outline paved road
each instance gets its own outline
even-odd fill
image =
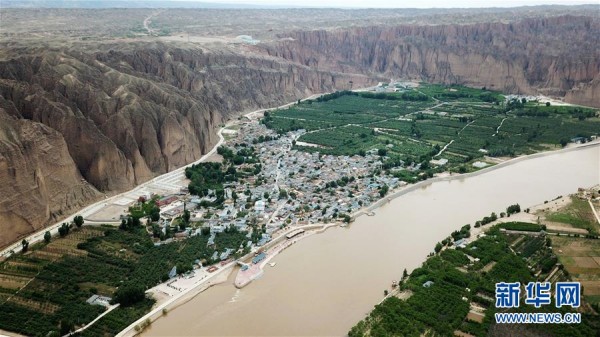
[[[25,238],[31,244],[42,241],[46,231],[50,231],[53,236],[58,235],[58,228],[65,222],[69,222],[77,215],[82,215],[84,219],[97,212],[101,209],[128,195],[137,193],[142,194],[144,189],[153,186],[169,186],[174,182],[184,178],[185,168],[204,161],[217,151],[217,148],[223,144],[225,140],[222,133],[224,129],[229,126],[237,124],[238,120],[233,120],[227,124],[218,131],[219,140],[212,149],[198,160],[194,162],[152,179],[152,180],[145,182],[130,190],[94,203],[64,218],[51,226],[43,228]],[[20,252],[22,248],[21,243],[22,239],[20,239],[0,252],[0,257],[7,257],[15,253]],[[243,115],[249,118],[265,111],[270,110],[284,108],[294,104],[297,102],[293,102],[274,108],[270,108],[260,109]],[[303,100],[315,98],[324,94],[315,94]],[[99,221],[85,220],[90,224],[99,224]],[[110,223],[120,223],[114,221]],[[153,13],[148,19],[154,15]]]
[[[83,327],[78,329],[73,332],[69,333],[62,337],[68,337],[77,333],[80,333],[92,326],[95,323],[103,317],[112,311],[120,306],[120,304],[116,304],[111,306],[105,311],[97,317],[94,320],[87,324]]]
[[[131,193],[143,193],[142,190],[153,185],[167,185],[178,179],[183,179],[186,166],[187,167],[202,162],[208,159],[212,154],[216,153],[218,147],[223,144],[224,140],[222,133],[224,127],[218,131],[219,140],[211,150],[202,156],[199,160],[177,169],[157,177],[130,190],[100,201],[86,207],[68,216],[51,226],[41,229],[37,232],[25,238],[31,244],[42,241],[46,231],[50,231],[53,236],[58,235],[58,229],[63,222],[70,222],[74,216],[81,215],[86,218],[103,208],[122,198]],[[7,257],[14,253],[20,252],[22,248],[20,243],[22,239],[19,239],[19,241],[1,251],[0,256]],[[98,221],[87,220],[86,223],[93,224],[99,224]]]

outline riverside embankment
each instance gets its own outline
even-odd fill
[[[276,268],[270,269],[259,280],[241,289],[236,289],[229,281],[211,288],[155,322],[143,335],[148,336],[229,335],[343,335],[379,301],[393,279],[399,279],[404,268],[411,270],[423,262],[436,243],[466,223],[472,223],[493,212],[503,211],[508,204],[535,205],[572,192],[577,187],[594,185],[600,183],[600,143],[587,146],[519,158],[470,175],[440,178],[402,189],[388,202],[387,197],[379,204],[374,216],[360,216],[349,228],[332,228],[324,233],[299,242],[279,255]],[[233,318],[237,324],[231,324]]]

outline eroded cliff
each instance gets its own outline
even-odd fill
[[[287,102],[317,92],[333,90],[347,86],[349,81],[359,84],[371,84],[371,80],[365,76],[317,71],[308,67],[254,54],[251,50],[244,56],[239,51],[226,48],[208,51],[201,48],[186,48],[158,43],[107,45],[90,53],[81,48],[51,50],[30,48],[16,51],[0,62],[0,96],[11,112],[3,111],[3,118],[9,122],[0,124],[0,131],[6,135],[21,134],[3,138],[3,161],[0,167],[0,180],[11,194],[2,194],[0,214],[0,232],[9,233],[0,240],[1,246],[58,218],[66,212],[100,197],[102,193],[111,193],[126,190],[155,176],[196,160],[216,143],[218,127],[235,112]],[[55,185],[47,184],[48,179],[58,174],[57,164],[61,169]],[[44,152],[44,144],[52,144],[50,153]]]
[[[455,83],[488,88],[510,93],[539,94],[565,98],[568,102],[600,107],[600,48],[600,22],[597,17],[580,17],[568,15],[548,18],[532,18],[510,23],[480,23],[465,25],[414,25],[361,27],[353,29],[300,31],[289,34],[280,34],[281,41],[273,45],[265,46],[265,50],[271,55],[319,69],[382,75],[395,78],[408,78],[437,83]]]
[[[568,102],[600,107],[600,24],[597,17],[565,16],[530,18],[513,22],[458,24],[381,25],[294,31],[269,31],[264,35],[273,37],[257,45],[234,43],[185,43],[175,39],[164,42],[154,38],[98,42],[36,43],[6,42],[0,50],[0,183],[0,229],[2,246],[103,195],[122,191],[197,159],[215,144],[217,127],[238,112],[287,102],[316,93],[349,88],[350,80],[355,87],[371,85],[383,79],[412,79],[443,83],[457,83],[515,93],[537,93],[564,98]]]
[[[99,197],[100,193],[83,179],[68,150],[66,142],[60,133],[44,124],[18,118],[16,110],[12,103],[0,97],[0,193],[1,197],[0,206],[0,246],[8,245],[18,238],[30,233],[48,221],[60,218],[64,214],[78,208]]]

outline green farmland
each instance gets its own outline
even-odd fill
[[[99,227],[85,226],[78,229],[72,229],[65,237],[55,237],[48,243],[39,243],[28,249],[26,253],[13,255],[0,263],[0,329],[12,331],[29,336],[62,336],[90,322],[105,310],[103,306],[87,304],[86,299],[95,294],[116,298],[120,289],[136,287],[144,291],[169,278],[168,273],[175,265],[179,274],[191,270],[196,259],[202,259],[213,262],[210,257],[216,249],[207,245],[208,236],[201,235],[155,247],[146,229],[140,226],[127,230],[122,230],[104,226]],[[80,335],[87,336],[113,336],[140,317],[152,307],[154,300],[146,298],[129,305],[123,305],[108,314]],[[246,240],[245,233],[232,231],[216,235],[214,248],[237,247]]]
[[[569,307],[556,308],[554,303],[537,308],[522,302],[518,308],[504,309],[495,307],[495,283],[500,282],[519,282],[523,284],[533,281],[542,281],[548,279],[552,282],[569,280],[570,276],[561,265],[557,265],[558,259],[550,245],[555,239],[519,234],[508,234],[501,232],[499,226],[494,226],[487,232],[487,236],[474,240],[463,248],[445,249],[428,258],[419,268],[414,269],[411,274],[405,273],[400,279],[399,286],[371,311],[367,317],[356,324],[347,335],[352,337],[399,336],[574,336],[597,336],[600,322],[596,313],[597,305],[581,310],[582,321],[578,324],[495,324],[495,313],[511,312],[532,313],[537,312],[568,313],[576,310]],[[538,224],[514,223],[507,227],[530,230],[535,228]],[[592,239],[581,239],[591,247],[598,244]]]
[[[336,155],[346,155],[363,154],[369,150],[386,148],[386,156],[392,160],[398,159],[408,163],[417,163],[442,158],[448,159],[451,168],[476,160],[486,155],[491,157],[512,156],[559,148],[578,136],[587,139],[600,132],[600,119],[596,109],[573,106],[549,106],[537,102],[505,101],[504,96],[496,92],[465,87],[421,84],[418,88],[407,89],[403,92],[380,93],[364,92],[359,93],[346,91],[327,95],[316,100],[305,101],[288,108],[268,112],[262,122],[268,127],[282,133],[303,129],[307,131],[298,138],[297,149]]]

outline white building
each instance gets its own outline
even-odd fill
[[[255,210],[256,213],[260,213],[264,212],[265,208],[265,202],[263,200],[260,200],[256,201],[254,206]]]

